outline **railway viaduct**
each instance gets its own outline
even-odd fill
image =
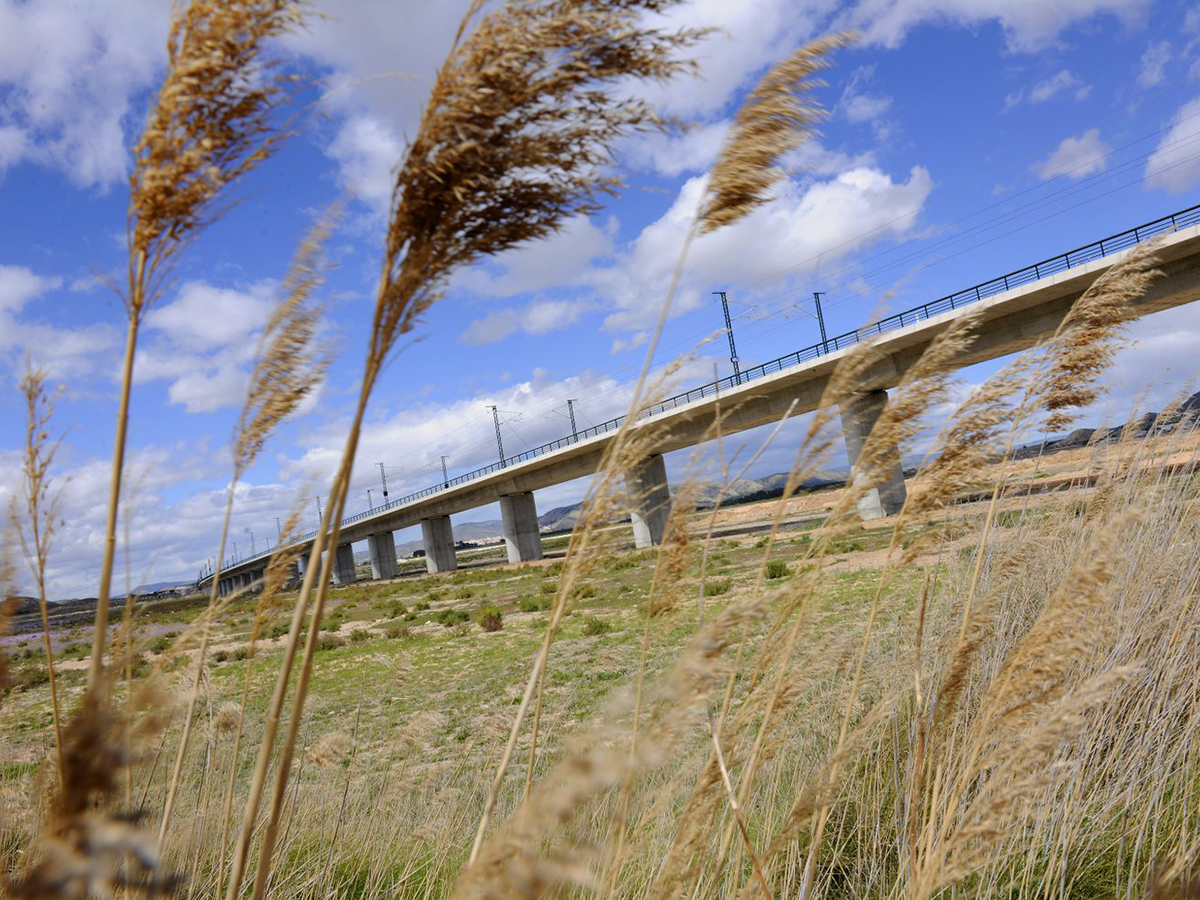
[[[863,379],[862,392],[840,410],[851,470],[865,438],[887,402],[887,394],[942,330],[968,310],[980,311],[978,338],[954,363],[962,367],[1022,351],[1053,333],[1073,304],[1099,276],[1141,242],[1156,237],[1162,275],[1135,307],[1139,316],[1200,300],[1200,205],[1042,261],[718,381],[698,386],[643,411],[634,428],[653,427],[654,450],[626,476],[636,506],[631,519],[636,546],[652,546],[661,540],[671,503],[663,454],[706,441],[720,402],[722,433],[736,433],[816,409],[833,369],[853,344],[872,340],[880,357]],[[456,568],[451,515],[499,501],[509,562],[536,560],[542,557],[534,491],[595,473],[625,417],[620,417],[344,519],[332,569],[334,583],[343,584],[356,580],[352,544],[367,541],[374,579],[392,578],[398,573],[393,531],[420,523],[429,572]],[[898,512],[906,494],[898,455],[890,474],[865,494],[858,511],[867,520]],[[223,565],[219,591],[226,593],[261,580],[269,552]],[[310,549],[315,531],[296,542]],[[207,587],[212,576],[207,575],[198,586]]]

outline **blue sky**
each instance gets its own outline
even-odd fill
[[[442,453],[455,473],[494,461],[496,450],[488,403],[500,406],[506,452],[567,434],[566,398],[575,398],[581,427],[622,413],[696,196],[740,98],[765,67],[800,43],[833,28],[856,27],[863,40],[837,55],[819,97],[832,113],[819,136],[795,154],[775,200],[740,224],[697,242],[658,359],[689,352],[723,324],[711,291],[728,291],[743,367],[816,342],[810,293],[822,289],[830,332],[849,330],[883,309],[904,309],[1200,201],[1200,11],[1179,0],[873,0],[808,2],[701,0],[677,8],[672,19],[719,28],[698,50],[701,77],[668,85],[632,85],[662,110],[695,123],[684,136],[642,135],[620,147],[626,190],[591,219],[572,220],[560,235],[461,274],[388,369],[371,406],[348,510],[380,501],[378,462],[385,463],[392,497],[438,481]],[[229,467],[228,445],[259,332],[296,243],[326,204],[347,195],[349,210],[330,246],[338,265],[326,285],[327,332],[340,353],[318,395],[282,430],[238,487],[233,537],[243,552],[274,538],[276,520],[303,494],[311,513],[340,451],[366,338],[391,175],[465,3],[345,0],[282,48],[296,67],[315,76],[310,108],[284,152],[238,187],[238,204],[188,252],[172,289],[149,315],[138,360],[131,430],[130,570],[133,582],[192,577],[215,550]],[[18,488],[23,411],[16,388],[27,354],[65,386],[56,418],[66,435],[59,459],[66,515],[50,570],[54,597],[94,594],[124,321],[120,299],[103,284],[123,266],[128,154],[162,73],[168,4],[127,0],[81,6],[64,0],[0,1],[0,501]],[[1120,417],[1137,399],[1154,409],[1194,377],[1200,310],[1185,308],[1140,322],[1109,378],[1111,392],[1091,420]],[[720,334],[683,367],[681,386],[729,373],[728,350]],[[785,429],[756,469],[762,473],[788,468],[798,424]],[[579,481],[539,493],[539,511],[579,499],[586,485]],[[963,373],[967,384],[987,376],[981,366]],[[668,462],[676,473],[688,462],[682,452]],[[497,518],[495,508],[460,518]]]

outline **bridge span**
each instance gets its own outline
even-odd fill
[[[626,475],[636,506],[631,519],[638,548],[660,542],[671,504],[663,453],[696,445],[709,437],[720,397],[722,433],[735,433],[815,410],[837,361],[856,343],[872,340],[880,357],[863,379],[862,392],[841,408],[843,431],[852,468],[864,440],[887,402],[887,395],[940,332],[967,310],[981,311],[977,340],[953,363],[957,368],[1023,351],[1053,333],[1075,301],[1107,269],[1124,258],[1131,247],[1157,236],[1162,276],[1135,306],[1139,316],[1200,300],[1200,206],[1195,206],[1034,264],[731,376],[685,391],[645,410],[633,428],[653,427],[656,438],[651,454]],[[343,584],[356,580],[352,544],[366,540],[374,578],[392,578],[398,573],[393,531],[420,524],[430,573],[456,568],[451,515],[499,501],[509,562],[542,558],[534,491],[594,473],[625,417],[620,417],[344,519],[332,570],[334,583]],[[905,499],[904,481],[897,455],[892,471],[863,498],[858,511],[867,521],[897,512]],[[270,552],[224,564],[219,587],[224,594],[262,578]],[[315,531],[295,543],[310,549]],[[211,573],[200,580],[199,587],[210,585]]]

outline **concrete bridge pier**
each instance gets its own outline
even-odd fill
[[[858,486],[871,476],[859,470],[857,462],[866,440],[889,400],[885,390],[874,390],[857,394],[842,403],[840,413],[853,482]],[[875,483],[858,500],[858,511],[863,521],[869,521],[898,513],[906,500],[906,489],[898,448],[892,447],[879,471],[873,473]]]
[[[228,581],[225,577],[219,580],[218,587],[218,592],[219,596],[225,596],[229,591],[228,585]]]
[[[240,587],[243,589],[247,588],[250,584],[252,580],[252,573],[248,572],[245,572],[240,575]]]
[[[635,546],[640,549],[661,544],[671,509],[671,501],[664,460],[660,454],[653,454],[626,473],[626,485],[632,507],[631,514]]]
[[[347,543],[337,546],[333,569],[333,583],[339,585],[351,584],[356,580],[356,576],[352,544]]]
[[[422,533],[426,558],[427,572],[432,573],[454,570],[457,566],[451,522],[449,516],[437,516],[421,520]]]
[[[394,537],[393,532],[387,531],[377,534],[368,536],[368,546],[373,579],[391,579],[396,577],[398,571]]]
[[[532,491],[501,496],[499,503],[502,516],[504,537],[509,563],[515,563],[543,559],[543,551],[534,497]]]

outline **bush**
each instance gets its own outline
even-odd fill
[[[540,590],[542,594],[553,595],[557,593],[557,582],[545,581],[540,586]]]
[[[768,544],[770,537],[764,536],[754,543],[753,547],[757,549],[765,548]]]
[[[519,607],[522,612],[536,612],[550,609],[552,604],[552,600],[547,598],[524,598],[519,602]]]
[[[280,622],[272,626],[266,633],[266,637],[270,639],[276,639],[284,636],[288,634],[290,627],[290,622]]]
[[[501,630],[503,626],[502,614],[499,608],[493,604],[486,604],[477,611],[476,620],[482,629],[487,632],[495,632]]]
[[[218,650],[213,655],[213,662],[220,663],[227,661],[230,655],[224,650]]]
[[[401,616],[406,614],[407,610],[406,606],[401,601],[393,601],[388,608],[388,616],[391,618],[398,618]]]
[[[249,657],[249,646],[242,646],[232,650],[229,657],[233,660],[243,660]]]
[[[409,626],[400,624],[390,624],[385,629],[385,634],[388,639],[409,639],[412,635]]]
[[[327,634],[323,634],[318,637],[316,648],[317,651],[324,651],[339,648],[345,646],[345,641],[340,635]]]
[[[595,636],[607,633],[612,630],[612,625],[607,619],[597,616],[586,616],[583,622],[583,634],[586,636]]]
[[[350,632],[349,638],[350,642],[356,644],[368,641],[372,636],[370,632],[361,628],[356,628]]]
[[[573,592],[573,599],[578,600],[586,599],[595,597],[598,593],[596,586],[591,583],[577,585]]]
[[[470,599],[476,595],[473,589],[469,587],[462,587],[454,595],[454,599]]]
[[[766,577],[769,579],[779,579],[788,577],[791,573],[790,569],[784,561],[780,560],[772,560],[768,562],[766,569]]]
[[[420,601],[414,605],[413,610],[417,612],[428,611],[431,607],[431,602],[441,599],[436,593],[430,592],[425,599]]]
[[[148,646],[149,651],[156,654],[160,654],[166,651],[171,645],[176,637],[175,633],[166,633],[158,636],[153,639]]]
[[[704,585],[704,595],[711,597],[720,596],[728,593],[732,586],[732,580],[728,578],[708,580]]]
[[[445,609],[438,612],[432,619],[444,626],[450,628],[458,624],[469,621],[469,615],[464,611],[460,609]]]

